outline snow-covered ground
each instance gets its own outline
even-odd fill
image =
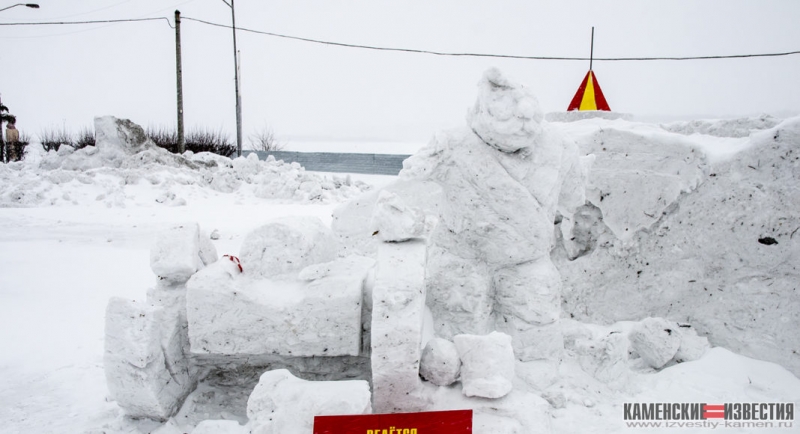
[[[75,155],[44,156],[34,152],[26,162],[0,166],[0,433],[104,433],[187,432],[192,424],[173,419],[165,426],[157,422],[127,420],[115,402],[109,400],[103,366],[104,310],[112,295],[142,301],[156,280],[150,268],[150,249],[161,232],[176,224],[197,222],[206,232],[218,231],[219,238],[213,241],[219,254],[238,254],[244,235],[273,217],[314,215],[330,226],[334,208],[344,201],[392,182],[395,177],[307,173],[292,166],[241,159],[232,163],[207,156],[191,156],[190,162],[217,161],[217,165],[184,166],[159,159],[159,153],[115,164],[75,166]],[[776,176],[754,179],[742,175],[735,162],[740,157],[748,159],[738,165],[748,168],[754,155],[769,154],[762,148],[770,137],[778,141],[782,124],[795,155],[781,157],[797,159],[797,121],[784,124],[762,119],[748,121],[688,123],[662,126],[619,120],[588,120],[554,125],[578,143],[582,152],[610,149],[616,154],[594,164],[600,174],[619,169],[617,156],[639,146],[637,153],[650,155],[640,161],[667,161],[677,147],[704,155],[687,159],[667,186],[641,183],[628,186],[671,195],[635,217],[618,215],[608,208],[602,232],[589,236],[591,242],[575,247],[567,243],[553,257],[566,282],[564,316],[574,336],[606,336],[631,327],[621,320],[638,321],[648,316],[668,316],[672,311],[654,311],[647,296],[620,299],[658,281],[662,293],[672,277],[711,284],[727,278],[721,274],[675,273],[673,267],[690,266],[697,271],[711,255],[650,254],[637,250],[659,247],[649,236],[664,238],[662,212],[678,216],[668,205],[684,197],[709,197],[731,188],[732,180],[722,181],[727,172],[754,185],[753,190],[768,196],[787,186],[768,183],[795,183],[788,193],[797,192],[798,164],[775,168]],[[762,340],[795,332],[774,329],[781,323],[797,326],[798,275],[796,271],[798,235],[794,226],[779,234],[763,232],[779,239],[786,263],[763,265],[783,273],[775,302],[788,304],[779,318],[765,326],[743,325],[724,329],[715,316],[726,314],[709,308],[707,319],[680,309],[677,321],[694,320],[714,345],[700,360],[672,365],[659,371],[640,366],[619,382],[602,383],[581,369],[581,353],[569,345],[549,397],[551,402],[564,401],[543,413],[540,432],[568,433],[655,432],[711,432],[712,428],[627,428],[622,418],[624,402],[792,402],[800,406],[800,379],[780,365],[755,359],[782,360],[796,374],[800,349],[762,345]],[[656,261],[630,275],[642,279],[641,285],[621,285],[603,273],[650,259]],[[744,242],[733,237],[713,240],[719,256],[713,266],[720,267],[739,249],[725,242]],[[440,408],[460,408],[461,393],[443,387],[435,396]],[[512,395],[500,400],[498,418],[527,412]],[[202,408],[179,413],[191,421],[227,416]],[[800,422],[791,429],[722,428],[722,432],[795,432]],[[636,182],[658,171],[658,165],[644,167],[626,180]],[[753,300],[743,297],[725,300],[725,309],[745,308]],[[778,212],[798,216],[796,196]],[[616,232],[617,243],[607,241],[611,232],[631,229],[640,239]],[[592,293],[592,281],[612,291],[607,296]],[[776,345],[796,346],[797,338],[779,338]],[[740,209],[741,213],[756,212],[753,205],[774,205],[766,200]],[[748,358],[723,347],[725,342],[738,352],[750,350]],[[228,415],[243,415],[243,409],[230,407]],[[605,178],[599,177],[596,185],[614,186]],[[682,242],[696,232],[681,231]],[[727,208],[706,206],[703,213]],[[515,381],[515,387],[525,390],[525,381]],[[612,314],[616,303],[625,315]],[[280,190],[279,198],[264,192]],[[686,291],[683,281],[674,291]],[[697,307],[699,300],[684,301]],[[741,131],[752,127],[749,137]]]

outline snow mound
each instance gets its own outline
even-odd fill
[[[186,205],[187,198],[207,194],[203,190],[221,193],[234,193],[287,202],[314,203],[336,202],[355,197],[370,188],[361,181],[353,182],[345,176],[323,176],[307,172],[297,163],[289,164],[269,158],[265,161],[259,161],[256,155],[232,159],[207,153],[176,155],[154,145],[139,126],[130,121],[107,116],[95,119],[96,145],[76,150],[65,146],[41,156],[33,150],[25,161],[0,166],[0,207],[70,206],[96,203],[108,207],[122,207],[135,205],[170,206]]]
[[[672,207],[681,195],[692,192],[704,181],[709,169],[706,156],[690,141],[678,135],[659,133],[655,131],[633,131],[622,124],[610,123],[594,130],[588,134],[576,137],[581,154],[595,156],[591,166],[586,194],[588,202],[600,209],[604,223],[616,237],[624,241],[630,240],[636,232],[649,229]],[[562,225],[565,239],[569,240],[573,223],[567,219]]]
[[[675,122],[660,125],[665,130],[683,135],[700,134],[721,137],[747,137],[755,132],[773,128],[782,121],[769,115],[762,115],[757,117],[731,119],[711,120],[698,120]]]
[[[800,374],[800,360],[796,354],[800,344],[800,336],[790,331],[800,327],[800,294],[797,285],[797,259],[800,255],[800,185],[800,118],[791,118],[771,129],[754,134],[748,139],[748,148],[729,159],[704,168],[708,173],[690,194],[680,194],[651,227],[631,237],[629,247],[623,248],[610,238],[597,242],[595,250],[573,261],[558,260],[557,265],[564,279],[564,310],[576,319],[606,324],[643,316],[660,316],[691,324],[715,346],[722,346],[745,355],[776,362]],[[643,181],[615,188],[623,190],[641,186]]]

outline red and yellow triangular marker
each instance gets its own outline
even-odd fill
[[[569,106],[568,111],[578,110],[583,111],[599,110],[602,111],[611,111],[594,74],[592,70],[589,70],[578,89]]]

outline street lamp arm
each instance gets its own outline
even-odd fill
[[[37,4],[30,3],[22,4],[24,3],[20,3],[0,9],[0,12],[5,10],[10,9],[14,7],[21,6],[25,6],[31,8],[39,8],[39,5]]]
[[[233,8],[233,7],[228,1],[224,0],[222,0],[228,7]]]

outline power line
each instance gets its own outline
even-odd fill
[[[460,52],[446,52],[427,50],[390,47],[384,47],[328,41],[256,30],[240,27],[236,28],[240,31],[269,36],[311,43],[351,48],[364,49],[378,51],[401,52],[441,56],[498,58],[530,60],[577,61],[586,61],[591,59],[587,57],[539,56]],[[674,61],[731,59],[777,57],[800,54],[800,50],[784,52],[748,54],[676,57],[604,57],[592,59],[598,61],[659,61],[670,60]],[[167,17],[153,17],[151,18],[100,20],[76,21],[39,22],[0,23],[0,26],[68,25],[120,23],[165,20],[170,27],[175,28]],[[181,17],[185,20],[193,21],[212,26],[231,29],[231,26],[189,17]]]
[[[150,18],[120,19],[102,20],[71,21],[34,22],[0,23],[0,26],[26,26],[49,25],[71,25],[94,24],[123,23],[126,22],[132,22],[155,21],[165,20],[170,27],[170,28],[174,28],[170,20],[165,17],[152,17]]]
[[[237,27],[237,30],[258,34],[300,41],[335,46],[383,51],[402,52],[443,56],[466,57],[509,58],[509,59],[540,60],[583,61],[591,60],[587,57],[538,56],[509,55],[501,54],[443,52],[429,50],[383,47],[326,41],[280,34]],[[791,51],[789,52],[750,54],[705,56],[681,57],[616,57],[596,58],[592,60],[605,61],[647,61],[670,60],[704,60],[787,56],[791,55],[800,54],[800,51]],[[183,17],[183,19],[218,27],[231,28],[231,26],[225,25],[188,17]]]

